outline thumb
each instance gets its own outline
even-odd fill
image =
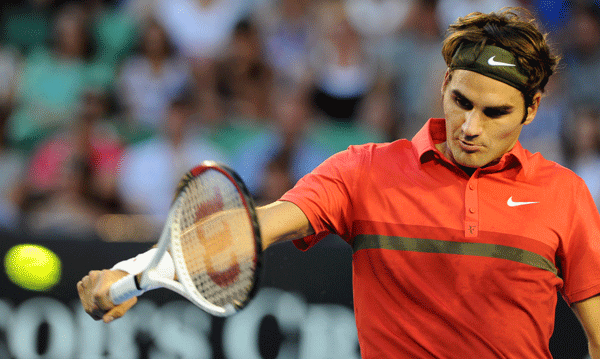
[[[103,320],[105,323],[109,323],[116,319],[121,317],[132,307],[137,303],[137,297],[134,297],[116,306],[103,315]]]

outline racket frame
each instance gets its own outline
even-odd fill
[[[244,308],[256,294],[261,276],[263,255],[259,223],[253,199],[244,183],[237,173],[227,166],[213,161],[205,161],[189,171],[180,182],[166,222],[157,245],[157,251],[148,266],[139,275],[129,274],[113,284],[110,289],[110,297],[114,304],[119,304],[135,296],[142,294],[147,291],[159,288],[166,288],[179,294],[210,314],[215,316],[224,317],[232,315]],[[186,269],[185,259],[179,238],[181,237],[179,221],[181,217],[181,203],[184,191],[190,181],[208,170],[215,170],[226,176],[235,187],[240,196],[249,219],[254,240],[255,252],[255,264],[254,279],[251,283],[245,299],[234,303],[229,303],[223,307],[213,304],[200,295],[189,273]],[[160,276],[155,269],[169,248],[178,280],[168,279]]]

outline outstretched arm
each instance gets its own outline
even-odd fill
[[[86,312],[94,319],[109,322],[122,316],[136,303],[137,298],[133,298],[119,305],[115,306],[110,300],[109,291],[111,285],[129,273],[119,270],[94,270],[77,283],[80,300]],[[257,212],[261,233],[263,250],[276,243],[304,237],[314,232],[307,218],[300,208],[290,202],[277,201],[269,205],[257,208]]]
[[[262,207],[257,208],[257,214],[260,226],[263,246],[263,250],[276,243],[302,238],[315,233],[306,216],[299,207],[292,203],[284,201],[277,201],[273,203]]]
[[[598,295],[576,303],[571,306],[574,312],[581,323],[587,336],[589,353],[591,359],[600,359],[600,295]]]

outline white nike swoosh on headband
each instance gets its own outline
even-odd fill
[[[517,65],[513,64],[502,62],[496,61],[494,60],[495,56],[495,55],[488,59],[488,64],[491,66],[508,66],[513,67]]]
[[[512,196],[508,199],[507,204],[510,207],[522,206],[523,205],[533,204],[540,203],[538,202],[517,202],[513,201]]]

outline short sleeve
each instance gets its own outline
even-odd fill
[[[302,210],[309,220],[316,234],[294,241],[294,243],[300,250],[307,250],[323,238],[332,233],[338,235],[348,242],[352,223],[352,195],[356,188],[357,178],[359,178],[364,156],[363,146],[351,146],[347,150],[337,153],[318,166],[310,173],[301,178],[293,188],[283,195],[280,200],[294,203]]]
[[[589,298],[600,293],[600,215],[592,197],[584,182],[581,180],[575,192],[575,209],[572,214],[572,223],[570,232],[563,245],[562,250],[559,254],[561,272],[564,282],[562,293],[565,299],[569,304]]]

